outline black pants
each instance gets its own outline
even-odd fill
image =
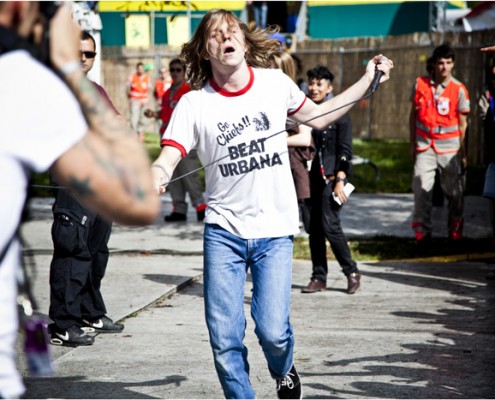
[[[330,243],[331,248],[345,275],[348,275],[358,271],[356,264],[352,259],[350,250],[342,229],[339,216],[341,208],[333,199],[332,195],[333,187],[332,183],[326,185],[318,169],[312,169],[310,174],[311,186],[311,211],[309,235],[309,241],[313,268],[312,279],[316,279],[326,283],[328,268],[326,253],[326,238]]]
[[[106,308],[100,290],[102,280],[104,276],[109,256],[108,243],[112,225],[90,210],[84,207],[76,200],[69,195],[65,189],[57,190],[55,203],[53,208],[54,220],[52,227],[52,238],[54,246],[54,253],[50,268],[50,302],[49,315],[59,329],[65,329],[75,324],[80,325],[81,319],[96,319],[106,314]]]

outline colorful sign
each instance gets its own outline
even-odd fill
[[[175,47],[179,47],[188,41],[190,37],[189,32],[189,21],[187,17],[183,16],[178,16],[174,17],[167,17],[167,27],[168,45]]]
[[[129,15],[125,20],[125,26],[126,46],[131,47],[150,47],[150,21],[149,16],[145,15]]]

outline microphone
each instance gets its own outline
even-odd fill
[[[380,80],[384,73],[383,71],[376,69],[375,70],[375,74],[372,82],[370,86],[370,93],[373,94],[376,90],[379,84]],[[381,56],[379,64],[383,59],[383,61],[387,61],[388,59],[387,57],[383,56]]]

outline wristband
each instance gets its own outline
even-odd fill
[[[66,63],[59,68],[59,70],[63,75],[67,75],[73,72],[77,71],[81,69],[81,65],[80,62],[76,61],[71,61]]]
[[[339,182],[343,182],[346,180],[344,179],[343,179],[338,176],[335,177],[335,181],[336,183]]]

